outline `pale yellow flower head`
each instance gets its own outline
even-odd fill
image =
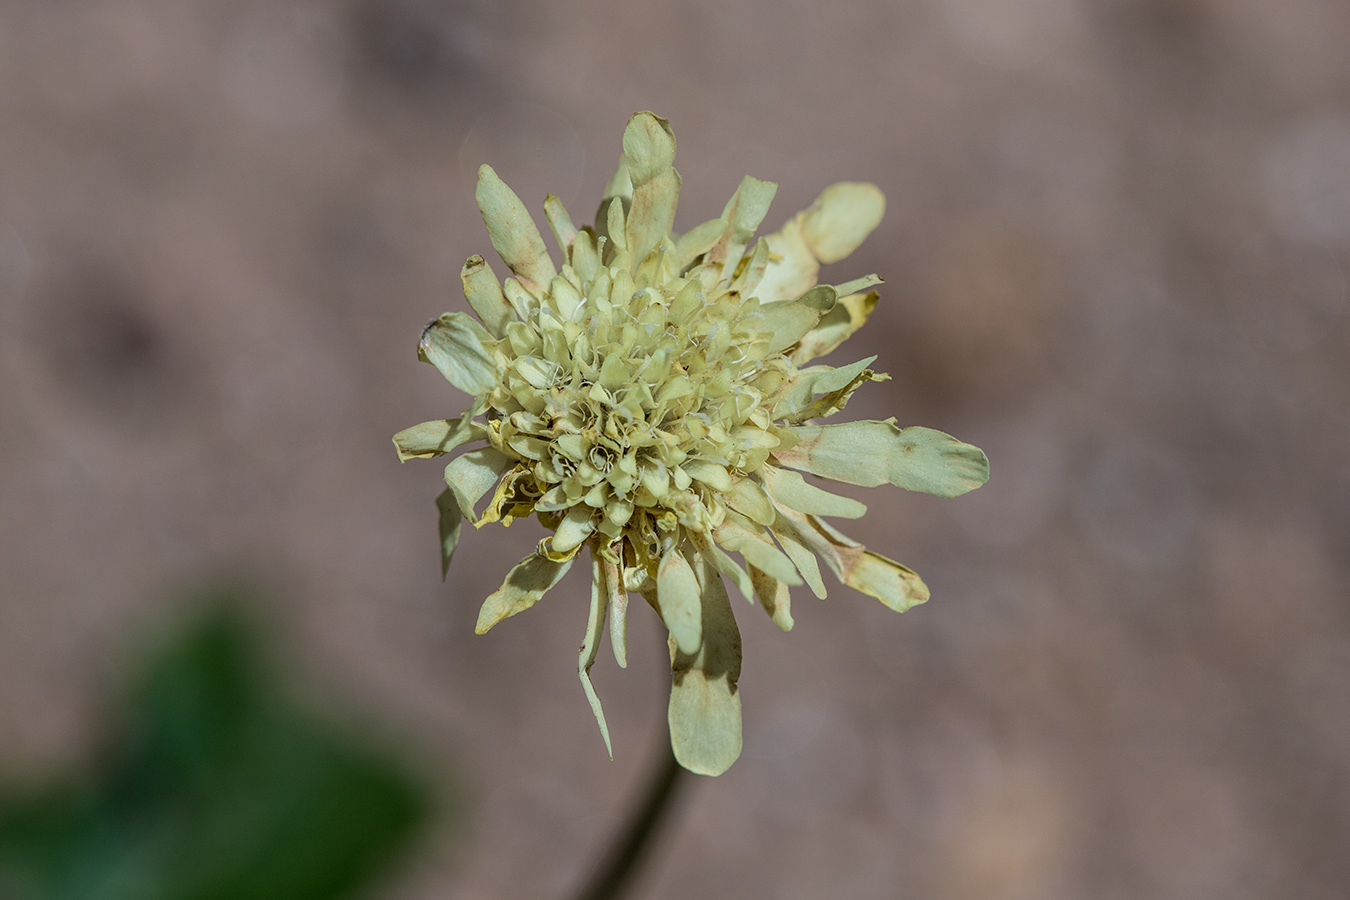
[[[821,517],[858,518],[864,504],[826,491],[800,473],[866,486],[887,484],[954,497],[987,481],[989,464],[979,449],[927,428],[898,428],[893,420],[811,425],[840,410],[862,382],[887,378],[868,368],[874,357],[839,367],[802,365],[833,350],[864,323],[878,299],[874,274],[839,286],[817,285],[819,266],[848,256],[880,222],[885,199],[870,183],[837,183],[775,233],[751,243],[777,187],[747,176],[720,216],[678,237],[671,233],[682,179],[673,167],[675,138],[666,120],[644,111],[628,121],[621,160],[592,227],[576,227],[555,196],[543,205],[565,264],[557,268],[521,200],[484,164],[476,197],[494,247],[513,274],[501,283],[480,255],[469,258],[462,272],[465,295],[476,316],[448,312],[425,328],[418,354],[476,400],[462,418],[425,422],[394,436],[400,458],[432,457],[478,443],[449,463],[440,500],[443,562],[448,567],[464,516],[477,526],[534,515],[552,533],[512,571],[479,612],[478,633],[531,606],[568,571],[583,547],[589,551],[593,591],[577,670],[608,749],[609,731],[589,676],[607,619],[616,662],[626,666],[626,611],[630,591],[646,599],[670,632],[673,682],[668,719],[677,760],[696,773],[721,774],[741,750],[740,638],[723,577],[783,629],[791,629],[788,587],[805,583],[819,598],[826,594],[817,559],[844,583],[902,611],[929,598],[916,573],[841,535]]]

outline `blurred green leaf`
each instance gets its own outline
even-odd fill
[[[223,607],[159,655],[131,693],[123,723],[100,770],[49,790],[0,790],[0,898],[26,900],[325,900],[352,896],[394,860],[427,818],[425,791],[391,760],[304,713],[284,696],[277,681],[259,660],[254,641],[243,620]]]

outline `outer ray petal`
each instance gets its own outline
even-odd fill
[[[767,491],[780,511],[785,507],[802,513],[849,518],[860,518],[866,513],[866,506],[859,501],[827,492],[808,483],[796,472],[766,466],[763,470]]]
[[[784,632],[790,631],[795,624],[790,611],[790,592],[787,584],[751,565],[749,571],[756,595],[773,622]]]
[[[419,359],[435,366],[448,381],[464,392],[475,395],[483,394],[496,385],[499,374],[487,345],[492,339],[484,327],[465,313],[446,313],[425,327],[419,341]]]
[[[983,451],[939,431],[917,426],[900,430],[892,421],[863,421],[821,426],[797,426],[788,430],[799,438],[795,445],[775,454],[781,463],[835,480],[865,486],[876,486],[887,482],[908,489],[948,497],[959,496],[987,482],[989,475],[988,461]]]
[[[500,283],[482,256],[474,255],[467,260],[461,271],[461,279],[466,300],[492,337],[503,337],[507,324],[517,320],[515,311],[504,295]]]
[[[400,461],[416,458],[431,458],[445,454],[463,444],[486,439],[488,429],[468,416],[455,419],[434,420],[416,425],[398,432],[393,439]]]
[[[804,515],[788,510],[780,510],[803,543],[823,560],[841,582],[879,600],[893,610],[903,612],[929,599],[929,590],[916,573],[901,564],[868,550],[862,545],[847,538],[816,517]]]
[[[485,164],[479,170],[476,198],[492,244],[503,260],[526,286],[535,289],[546,286],[557,272],[548,254],[542,238],[526,208],[517,195],[499,178],[491,167]]]
[[[873,291],[862,293],[853,293],[839,299],[834,309],[822,317],[816,327],[807,332],[789,356],[794,365],[799,365],[831,352],[862,327],[879,301],[879,294]]]
[[[602,573],[608,601],[611,645],[616,661],[620,667],[626,667],[626,618],[628,602],[628,592],[621,572],[617,564],[601,557]]]
[[[667,121],[649,112],[640,112],[630,119],[623,137],[624,156],[632,187],[632,201],[626,224],[627,246],[635,261],[642,259],[672,230],[681,183],[680,175],[672,168],[676,149],[675,137]]]
[[[658,570],[656,598],[658,609],[673,641],[683,654],[693,654],[697,652],[703,638],[699,596],[700,587],[692,567],[678,547],[673,547],[663,556]]]
[[[716,776],[727,770],[740,754],[742,747],[741,703],[737,687],[741,666],[741,640],[728,597],[719,575],[707,562],[700,560],[697,569],[703,627],[703,640],[696,654],[682,652],[672,637],[671,646],[673,681],[668,716],[672,745],[677,761],[693,773]]]
[[[442,569],[443,581],[448,573],[448,569],[458,542],[463,518],[463,514],[457,502],[453,491],[447,488],[437,497],[438,524],[441,548]]]
[[[531,554],[514,567],[508,574],[502,586],[485,600],[480,612],[475,629],[477,634],[484,634],[499,622],[532,606],[553,586],[558,582],[571,566],[572,559],[556,562],[535,554]]]
[[[586,696],[601,732],[609,757],[613,758],[612,746],[601,704],[589,675],[590,670],[597,656],[607,610],[602,563],[598,556],[592,555],[592,591],[586,629],[578,660],[578,673]]]
[[[474,518],[474,507],[506,470],[515,465],[515,461],[493,448],[483,447],[463,454],[450,462],[445,469],[445,481],[454,495],[458,505],[470,519]]]

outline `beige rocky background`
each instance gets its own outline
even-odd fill
[[[418,329],[441,311],[465,308],[456,277],[465,256],[491,249],[472,201],[473,171],[488,160],[537,212],[550,189],[586,218],[613,166],[626,117],[648,107],[673,121],[685,185],[678,228],[715,216],[744,173],[780,182],[771,229],[837,179],[873,180],[890,198],[887,219],[838,276],[877,271],[888,279],[875,320],[837,358],[876,354],[895,380],[860,392],[852,412],[938,427],[988,450],[994,480],[960,501],[874,491],[860,538],[922,572],[935,599],[903,617],[840,587],[823,603],[802,595],[790,635],[745,607],[745,755],[724,778],[696,781],[639,885],[641,897],[1251,900],[1343,897],[1350,873],[1350,21],[1344,0],[904,0],[890,3],[369,0],[210,3],[203,0],[9,0],[0,4],[0,772],[56,772],[86,756],[117,660],[174,613],[174,589],[220,572],[247,572],[276,601],[269,612],[293,672],[322,703],[358,711],[432,773],[452,764],[471,801],[461,828],[438,830],[383,898],[565,897],[589,868],[663,737],[664,653],[653,614],[635,605],[629,670],[597,664],[617,754],[608,761],[574,674],[587,588],[573,577],[529,613],[475,638],[476,606],[539,537],[532,523],[468,534],[447,583],[439,581],[434,509],[440,466],[396,462],[389,435],[420,420],[457,414],[466,401],[414,355]]]

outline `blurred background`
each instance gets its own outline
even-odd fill
[[[941,428],[987,450],[992,482],[958,501],[876,490],[858,537],[923,574],[934,600],[902,617],[841,587],[821,602],[800,591],[789,635],[743,605],[745,755],[723,778],[693,781],[638,886],[638,895],[804,898],[1341,898],[1350,879],[1350,96],[1350,6],[1339,0],[937,0],[849,3],[378,0],[208,3],[203,0],[3,0],[0,12],[0,772],[42,777],[82,763],[97,732],[104,686],[142,636],[183,611],[171,588],[215,571],[247,572],[279,599],[265,608],[290,671],[314,704],[355,711],[430,772],[453,765],[467,802],[463,830],[437,829],[378,897],[564,897],[586,876],[663,740],[668,661],[654,615],[636,603],[626,672],[604,650],[594,671],[616,746],[609,762],[574,674],[589,588],[574,575],[528,614],[474,637],[478,604],[541,536],[535,523],[465,534],[448,582],[439,580],[436,462],[398,464],[389,436],[422,420],[457,415],[468,402],[414,355],[419,329],[441,311],[465,309],[457,273],[466,256],[491,251],[472,197],[476,166],[489,161],[540,218],[548,190],[588,221],[617,158],[626,117],[647,108],[672,120],[684,179],[679,230],[717,215],[744,173],[781,183],[767,233],[838,179],[875,181],[890,200],[885,221],[855,256],[823,273],[835,282],[875,270],[887,279],[874,320],[830,361],[873,355],[894,380],[859,392],[849,413]]]

